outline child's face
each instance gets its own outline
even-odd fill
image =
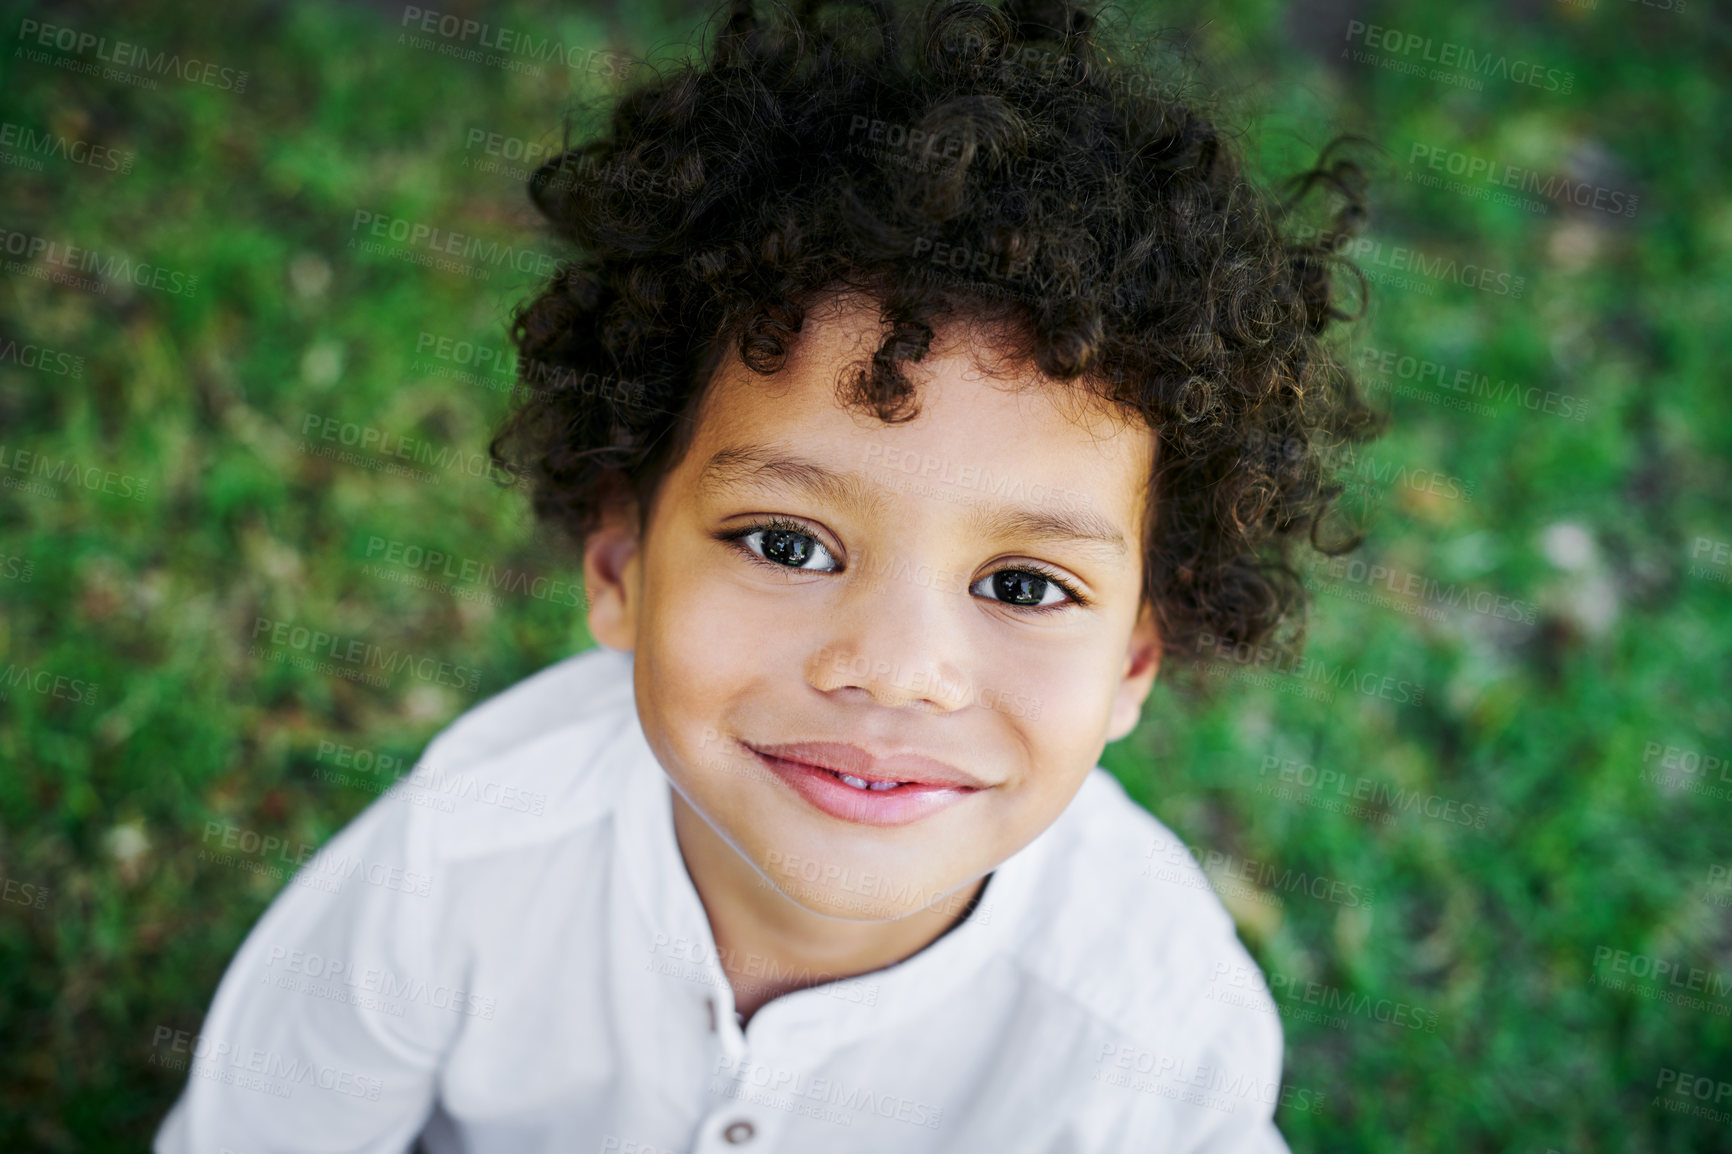
[[[690,448],[661,483],[641,543],[631,516],[612,516],[585,548],[592,632],[606,646],[635,652],[636,701],[648,740],[686,802],[775,887],[810,911],[871,921],[907,916],[976,881],[1043,831],[1064,809],[1108,742],[1130,731],[1155,674],[1159,648],[1150,615],[1140,611],[1141,532],[1156,440],[1150,430],[1027,370],[989,380],[966,352],[980,332],[942,328],[926,361],[906,368],[922,412],[899,426],[841,407],[834,386],[841,370],[871,353],[880,336],[874,307],[845,299],[829,312],[812,311],[782,371],[760,378],[730,358],[706,393]],[[863,779],[906,784],[860,790]]]

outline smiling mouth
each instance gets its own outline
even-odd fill
[[[801,759],[768,753],[761,750],[753,750],[763,757],[786,763],[806,770],[819,772],[860,792],[888,792],[917,783],[893,779],[878,779],[862,777],[840,770]]]
[[[834,818],[865,825],[896,826],[914,822],[991,788],[989,784],[956,766],[911,753],[879,757],[851,744],[819,741],[756,746],[742,741],[741,746],[807,803]]]
[[[821,766],[812,766],[832,775],[845,784],[858,790],[883,792],[896,789],[907,783],[899,781],[885,781],[869,780],[839,771],[827,769]]]
[[[879,756],[850,743],[830,741],[799,741],[760,745],[745,743],[754,753],[824,774],[856,790],[864,792],[889,792],[910,787],[948,788],[972,791],[987,787],[987,783],[954,765],[914,753]]]

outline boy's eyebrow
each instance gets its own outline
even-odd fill
[[[765,482],[806,493],[830,503],[851,506],[867,515],[881,511],[884,499],[881,494],[870,491],[858,476],[836,472],[819,463],[765,447],[722,448],[710,457],[696,482],[699,491]]]
[[[1114,555],[1122,557],[1129,551],[1124,536],[1103,517],[1087,509],[1059,511],[1011,506],[996,509],[989,512],[977,508],[971,520],[973,526],[990,536],[1029,536],[1046,539],[1065,540],[1084,545],[1093,544],[1103,546]]]
[[[803,492],[830,503],[851,506],[869,515],[883,511],[884,495],[871,491],[858,475],[834,471],[823,464],[765,447],[722,448],[709,458],[698,478],[697,489],[724,488],[743,483],[765,482]],[[1129,552],[1125,537],[1108,519],[1085,507],[1060,510],[1005,505],[988,511],[976,505],[970,519],[971,528],[987,536],[1029,536],[1100,545],[1119,557]]]

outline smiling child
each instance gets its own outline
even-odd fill
[[[617,101],[609,131],[542,167],[531,196],[577,253],[515,319],[523,385],[495,455],[531,479],[536,513],[580,544],[593,649],[562,661],[465,714],[433,741],[413,774],[356,818],[279,896],[232,961],[196,1045],[187,1090],[158,1133],[157,1150],[982,1152],[1283,1152],[1272,1114],[1286,1098],[1277,1008],[1187,848],[1097,765],[1105,744],[1130,734],[1161,665],[1275,638],[1303,609],[1288,553],[1307,541],[1335,495],[1322,462],[1331,446],[1373,434],[1376,422],[1319,340],[1336,312],[1331,258],[1361,213],[1350,166],[1308,173],[1336,196],[1334,225],[1288,241],[1285,210],[1246,181],[1231,142],[1084,12],[1064,5],[943,3],[916,17],[847,5],[755,16],[746,4],[727,9],[705,59],[639,85]]]

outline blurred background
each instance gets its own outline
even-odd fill
[[[1299,170],[1337,133],[1368,137],[1374,216],[1357,256],[1374,303],[1342,349],[1395,422],[1343,475],[1372,529],[1359,552],[1309,570],[1314,619],[1304,665],[1225,660],[1192,690],[1160,684],[1138,732],[1105,755],[1136,798],[1194,846],[1266,974],[1284,1018],[1287,1090],[1276,1119],[1296,1151],[1732,1151],[1732,404],[1726,387],[1732,300],[1732,15],[1719,0],[1535,0],[1381,3],[1364,0],[1134,0],[1125,15],[1185,46],[1245,125],[1245,144],[1266,180]],[[385,4],[184,3],[0,5],[0,573],[0,1148],[57,1151],[139,1150],[188,1076],[168,1037],[196,1029],[232,951],[299,862],[412,765],[427,740],[462,711],[589,642],[574,562],[532,533],[522,494],[495,483],[484,454],[513,380],[505,318],[559,256],[529,211],[523,178],[559,141],[567,111],[688,45],[705,17],[697,4],[444,3],[437,9]],[[560,56],[485,51],[443,15],[556,40]],[[379,647],[369,669],[306,660],[312,634]]]

